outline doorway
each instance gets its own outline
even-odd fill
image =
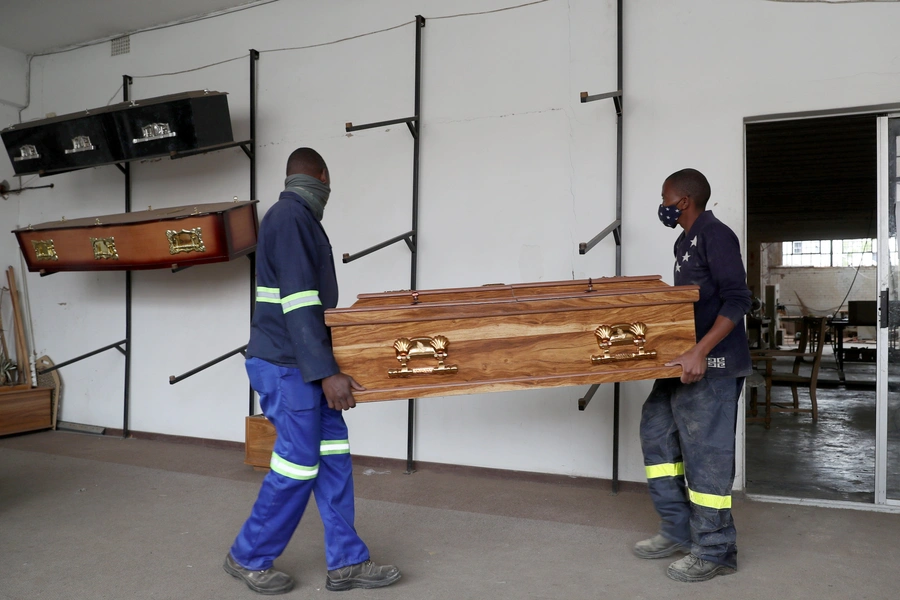
[[[876,321],[880,264],[878,257],[887,255],[879,244],[878,112],[851,111],[855,114],[781,116],[745,120],[745,133],[748,283],[755,300],[748,323],[751,345],[759,354],[769,354],[769,367],[773,373],[798,373],[801,380],[815,374],[815,387],[798,384],[796,401],[790,385],[770,385],[769,393],[772,411],[766,419],[749,419],[745,427],[746,491],[753,494],[831,501],[876,502],[877,456],[879,354],[884,348]],[[804,347],[803,324],[817,318],[827,322],[820,359]],[[766,361],[759,360],[757,375],[747,380],[760,399],[766,396]],[[757,417],[766,403],[758,402]],[[768,373],[768,382],[780,379]],[[817,412],[810,410],[815,396]]]

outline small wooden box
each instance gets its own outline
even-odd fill
[[[0,387],[0,435],[5,435],[50,428],[52,427],[51,409],[51,388],[38,387],[22,390],[3,391]]]
[[[268,469],[276,437],[275,427],[261,414],[245,417],[245,463],[259,469]]]

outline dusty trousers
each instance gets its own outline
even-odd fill
[[[650,494],[655,508],[661,518],[660,533],[670,540],[690,546],[692,554],[704,560],[737,568],[736,532],[731,513],[731,495],[735,471],[735,436],[738,401],[744,378],[719,378],[707,377],[693,384],[684,384],[678,379],[657,380],[642,409],[640,436]]]

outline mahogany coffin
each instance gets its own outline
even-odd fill
[[[665,363],[690,349],[696,342],[692,304],[700,297],[698,286],[668,286],[657,276],[598,279],[360,295],[357,302],[349,308],[327,310],[324,317],[331,330],[335,357],[342,370],[368,389],[354,394],[358,401],[390,400],[674,377],[681,376],[681,366],[665,367]]]
[[[258,230],[257,200],[202,204],[43,223],[14,231],[30,271],[45,274],[61,271],[132,270],[167,268],[180,268],[200,264],[227,261],[255,250]]]

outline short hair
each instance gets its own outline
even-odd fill
[[[711,195],[711,190],[710,185],[707,179],[700,171],[690,168],[686,168],[672,174],[666,179],[675,189],[679,193],[692,198],[702,210],[704,210]]]
[[[296,149],[292,152],[288,159],[286,167],[286,175],[303,174],[318,177],[322,172],[327,170],[327,166],[324,160],[320,154],[311,148],[304,147]]]

